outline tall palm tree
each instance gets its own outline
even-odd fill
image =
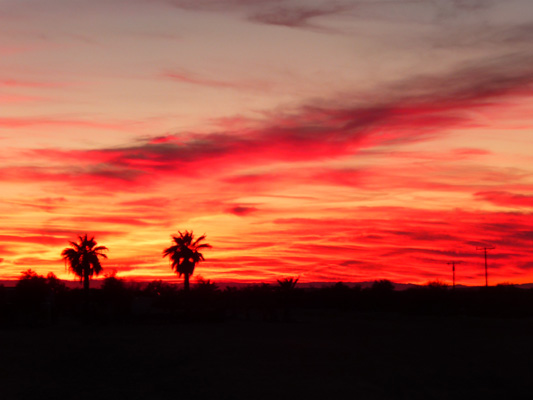
[[[71,271],[83,281],[85,291],[89,292],[89,284],[90,278],[94,275],[98,275],[102,272],[102,267],[100,262],[100,258],[107,258],[107,255],[103,252],[108,250],[108,248],[104,246],[97,246],[97,243],[93,237],[89,239],[86,233],[84,236],[78,236],[78,242],[69,242],[71,246],[70,248],[65,248],[61,254],[63,259]]]
[[[206,237],[204,234],[195,240],[193,232],[185,231],[184,233],[178,232],[179,235],[172,235],[173,245],[167,248],[163,252],[163,258],[168,256],[171,262],[171,267],[179,276],[184,275],[184,287],[185,291],[189,291],[190,286],[189,279],[192,274],[197,263],[204,260],[204,258],[200,250],[206,248],[211,248],[212,246],[206,243],[201,243]]]

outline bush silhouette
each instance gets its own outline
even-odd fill
[[[382,294],[394,292],[395,288],[394,285],[391,281],[386,279],[381,279],[383,280],[378,280],[374,281],[371,287],[371,291],[378,293],[384,293]]]

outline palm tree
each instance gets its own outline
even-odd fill
[[[72,246],[69,248],[65,248],[61,254],[63,259],[71,271],[83,281],[84,289],[88,294],[90,277],[94,275],[100,275],[102,268],[100,261],[100,257],[107,258],[107,255],[103,252],[109,250],[104,246],[97,246],[97,243],[92,236],[90,239],[86,233],[84,236],[78,236],[78,243],[74,242],[69,242]]]
[[[171,262],[171,267],[179,276],[184,275],[184,287],[185,291],[189,291],[190,288],[189,279],[192,274],[197,263],[204,260],[203,254],[198,251],[201,249],[213,247],[206,243],[201,243],[206,237],[204,234],[195,240],[193,232],[186,231],[183,233],[179,231],[177,235],[172,235],[173,245],[167,248],[163,252],[163,258],[168,256]]]
[[[279,286],[279,290],[283,292],[292,292],[295,288],[299,278],[295,278],[291,277],[292,278],[286,278],[282,280],[277,280]]]
[[[294,295],[295,289],[299,279],[299,277],[295,278],[291,277],[292,278],[286,278],[281,280],[277,280],[278,284],[278,289],[281,296],[280,299],[283,306],[283,318],[285,321],[289,321],[292,319],[291,314],[291,306],[294,300]]]

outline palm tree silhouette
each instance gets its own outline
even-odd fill
[[[62,251],[61,256],[71,271],[83,281],[85,293],[88,293],[90,277],[94,275],[99,275],[102,270],[102,267],[100,261],[100,257],[107,258],[107,255],[102,252],[109,250],[104,246],[97,246],[97,243],[93,237],[89,239],[87,233],[84,236],[78,235],[78,243],[70,241],[71,246],[70,248],[66,248]]]
[[[167,248],[163,252],[163,258],[168,256],[171,261],[171,267],[179,276],[184,275],[184,287],[185,291],[189,291],[190,288],[189,279],[192,274],[197,263],[204,260],[203,254],[199,252],[200,249],[207,248],[211,248],[212,246],[206,243],[201,243],[206,237],[204,234],[195,240],[193,232],[186,231],[183,233],[179,231],[179,235],[172,235],[173,245]]]
[[[282,280],[277,280],[279,286],[279,290],[283,292],[290,292],[294,290],[299,279],[300,278],[296,278],[290,277],[292,278],[286,278]]]

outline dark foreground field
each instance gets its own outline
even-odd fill
[[[0,399],[100,399],[104,398],[133,399],[439,399],[533,398],[533,319],[501,319],[462,317],[413,317],[390,314],[322,314],[318,309],[311,312],[297,314],[294,322],[252,322],[188,323],[140,325],[114,325],[98,326],[64,321],[56,325],[40,328],[15,328],[0,330]]]

